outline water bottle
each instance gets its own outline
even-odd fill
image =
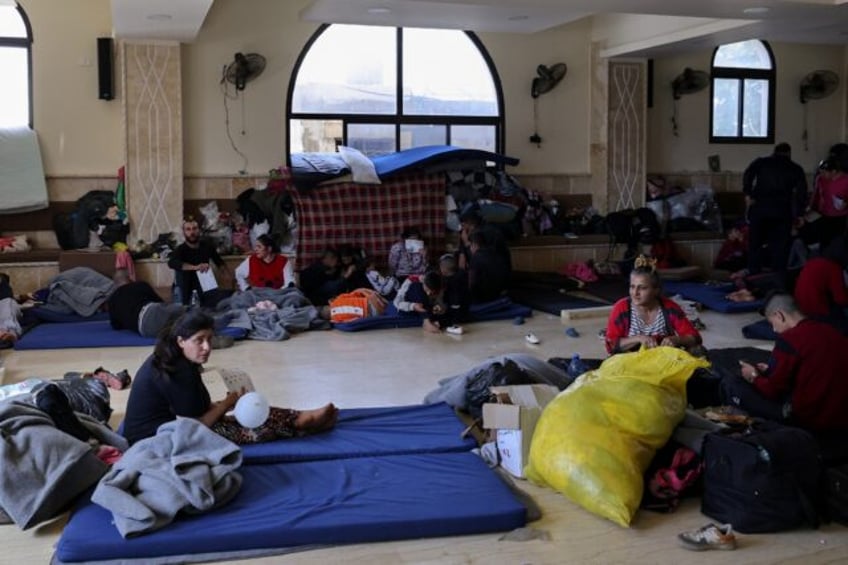
[[[575,379],[581,375],[586,372],[587,368],[581,359],[579,353],[574,353],[568,366],[568,371],[569,376]]]
[[[191,295],[190,306],[191,308],[195,308],[199,306],[200,302],[199,295],[197,290],[193,290]]]

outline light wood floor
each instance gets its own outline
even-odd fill
[[[510,320],[471,325],[466,336],[426,335],[417,329],[372,331],[353,335],[335,331],[305,333],[281,343],[241,342],[231,349],[215,351],[208,365],[244,367],[274,405],[311,408],[332,401],[341,407],[380,406],[419,403],[441,377],[459,374],[490,356],[508,352],[529,352],[543,359],[579,352],[585,357],[603,357],[603,344],[596,336],[606,320],[582,320],[571,324],[581,332],[581,338],[566,337],[560,318],[537,312],[524,326],[513,326]],[[606,563],[848,563],[848,528],[830,525],[816,531],[804,531],[772,535],[740,535],[740,548],[734,552],[690,552],[677,547],[676,534],[711,521],[699,512],[698,502],[690,500],[671,516],[641,511],[629,530],[588,513],[554,491],[522,483],[542,508],[545,517],[531,526],[549,532],[551,541],[498,541],[499,534],[359,545],[318,550],[257,560],[248,563],[289,563],[325,565],[329,563],[388,563],[479,564]],[[5,384],[33,376],[57,378],[69,370],[91,370],[100,365],[115,371],[126,368],[133,373],[150,352],[149,348],[115,348],[103,349],[2,352],[6,367]],[[14,526],[0,527],[0,564],[47,563],[64,524],[65,517],[23,533]],[[703,333],[707,347],[728,347],[769,344],[743,339],[739,327],[757,318],[757,314],[726,316],[705,312],[702,318],[708,329]],[[121,420],[129,392],[113,391],[114,423]],[[530,329],[543,340],[539,346],[526,345],[523,337]]]

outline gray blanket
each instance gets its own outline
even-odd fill
[[[241,327],[249,330],[248,338],[267,341],[281,341],[289,338],[291,333],[320,329],[330,329],[329,322],[320,318],[318,311],[299,289],[291,287],[282,289],[257,288],[237,293],[220,302],[216,309],[220,313],[227,313],[230,318],[229,325]],[[271,301],[277,306],[277,310],[261,310],[254,308],[260,301]]]
[[[87,267],[75,267],[57,274],[49,284],[49,295],[43,308],[59,313],[66,314],[75,313],[84,317],[93,316],[108,298],[114,288],[113,280]]]
[[[506,359],[512,360],[531,378],[537,383],[553,385],[561,390],[567,387],[574,380],[560,369],[551,364],[526,354],[512,353],[490,358],[462,374],[440,380],[438,387],[426,395],[423,403],[430,404],[445,402],[455,408],[466,408],[466,388],[469,380],[479,372],[495,362],[503,363]]]
[[[194,419],[182,418],[161,425],[156,435],[134,444],[102,479],[92,495],[92,501],[112,512],[115,524],[120,534],[125,538],[157,530],[170,523],[179,512],[199,513],[208,511],[227,503],[238,493],[242,482],[241,474],[234,472],[242,463],[242,455],[239,448]]]
[[[26,403],[9,400],[0,403],[0,461],[0,507],[24,530],[62,513],[76,497],[98,481],[109,468],[96,455],[89,445],[55,428],[52,420],[45,413]]]

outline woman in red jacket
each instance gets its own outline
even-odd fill
[[[605,336],[607,349],[610,354],[634,350],[644,347],[667,346],[684,348],[690,350],[701,345],[701,336],[682,310],[675,302],[662,296],[661,282],[652,261],[641,255],[636,260],[630,275],[629,296],[615,303],[609,318]]]
[[[254,252],[236,268],[235,275],[239,290],[244,291],[252,287],[278,289],[287,287],[294,282],[293,264],[287,257],[278,253],[272,238],[266,234],[262,234],[257,238],[254,248]]]

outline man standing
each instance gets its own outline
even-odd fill
[[[800,311],[791,295],[780,293],[771,296],[766,303],[764,314],[778,336],[769,362],[756,364],[740,362],[741,376],[727,375],[721,381],[721,392],[723,401],[740,407],[751,415],[798,426],[816,432],[848,430],[848,384],[841,355],[848,345],[848,340],[832,325],[806,318]]]
[[[769,265],[774,272],[782,274],[786,271],[793,227],[804,213],[808,196],[806,177],[802,168],[791,160],[791,147],[786,143],[780,143],[775,147],[772,155],[755,159],[747,168],[743,176],[743,191],[745,196],[749,229],[749,243],[748,262],[749,274],[758,274],[764,267],[763,246],[768,248]]]
[[[200,227],[195,219],[188,219],[183,222],[182,228],[184,240],[169,256],[168,266],[175,271],[175,285],[180,291],[181,302],[189,304],[193,291],[197,291],[202,305],[207,306],[213,306],[230,293],[212,290],[205,293],[201,287],[198,275],[208,273],[212,267],[212,263],[222,269],[227,269],[226,264],[211,243],[201,239]]]

